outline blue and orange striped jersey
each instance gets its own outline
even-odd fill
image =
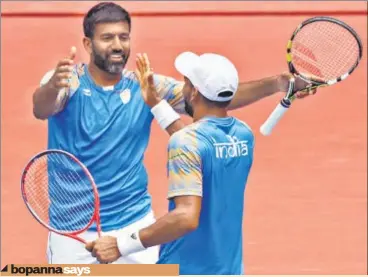
[[[232,117],[223,118],[205,117],[174,134],[170,139],[168,150],[169,210],[173,210],[175,206],[174,198],[178,196],[193,195],[202,197],[202,207],[200,216],[199,227],[194,231],[174,241],[161,246],[159,263],[172,264],[180,264],[180,275],[235,274],[243,274],[242,255],[242,227],[244,194],[249,173],[253,164],[254,136],[250,128],[244,123]]]

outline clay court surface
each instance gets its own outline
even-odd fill
[[[282,2],[260,3],[248,2],[228,3],[214,2],[207,4],[193,1],[188,8],[183,3],[167,5],[158,2],[149,4],[128,2],[125,6],[133,12],[132,57],[139,52],[147,52],[156,72],[180,78],[173,65],[174,57],[182,51],[189,50],[200,53],[210,51],[228,56],[237,66],[242,80],[251,80],[273,75],[287,69],[284,55],[286,42],[295,26],[315,12],[326,11],[361,11],[354,14],[340,14],[335,16],[351,25],[361,35],[365,48],[361,65],[348,80],[336,86],[320,90],[319,95],[297,102],[282,120],[271,137],[263,137],[259,132],[259,127],[282,97],[281,93],[231,113],[249,124],[254,131],[256,138],[255,162],[246,190],[244,229],[244,258],[247,274],[366,274],[367,270],[367,88],[367,8],[365,2],[305,3]],[[61,12],[84,13],[92,3],[31,3],[2,3],[1,48],[2,69],[1,98],[2,127],[1,132],[1,267],[11,263],[26,264],[46,262],[45,252],[47,233],[29,214],[21,200],[19,180],[24,165],[31,156],[46,147],[47,124],[33,118],[31,96],[42,75],[67,54],[71,46],[78,46],[77,61],[89,61],[82,46],[82,16],[58,17],[41,17],[31,13]],[[154,124],[145,162],[150,178],[149,188],[153,196],[153,204],[157,217],[165,214],[167,203],[165,198],[167,189],[165,159],[168,136]],[[165,12],[192,11],[202,9],[209,11],[256,11],[253,15],[179,16],[155,16],[146,12]],[[272,11],[306,11],[312,13],[295,16],[263,14]],[[11,13],[23,13],[14,18]],[[131,58],[129,68],[134,66]]]

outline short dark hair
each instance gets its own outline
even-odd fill
[[[204,96],[204,95],[199,92],[200,95],[204,101],[208,106],[220,108],[224,108],[228,107],[231,102],[231,100],[222,102],[209,100],[209,99]],[[223,93],[232,95],[233,93],[229,91],[225,91],[227,92],[222,92],[221,94]]]
[[[129,32],[131,29],[131,18],[129,12],[127,11],[119,5],[111,2],[102,2],[92,7],[85,16],[83,23],[84,35],[89,38],[91,38],[94,36],[95,26],[99,23],[108,23],[123,22],[127,22],[129,26]]]

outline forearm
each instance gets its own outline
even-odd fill
[[[175,121],[166,128],[167,133],[171,136],[171,135],[180,130],[186,126],[182,121],[183,120],[179,119]]]
[[[35,117],[39,119],[45,119],[53,113],[55,108],[55,104],[57,99],[58,93],[58,89],[54,88],[47,84],[43,85],[45,86],[42,86],[35,91],[33,95],[33,112]]]
[[[232,110],[251,104],[261,99],[280,91],[279,86],[279,76],[270,77],[255,81],[240,83],[236,94],[229,106],[229,109]]]
[[[139,233],[140,240],[144,247],[149,247],[166,243],[177,239],[196,228],[196,224],[193,224],[193,220],[190,219],[185,211],[175,209],[158,220],[153,224],[146,228],[140,230]]]

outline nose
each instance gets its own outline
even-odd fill
[[[112,50],[115,51],[121,51],[123,49],[122,46],[121,42],[118,36],[115,36],[112,42]]]

